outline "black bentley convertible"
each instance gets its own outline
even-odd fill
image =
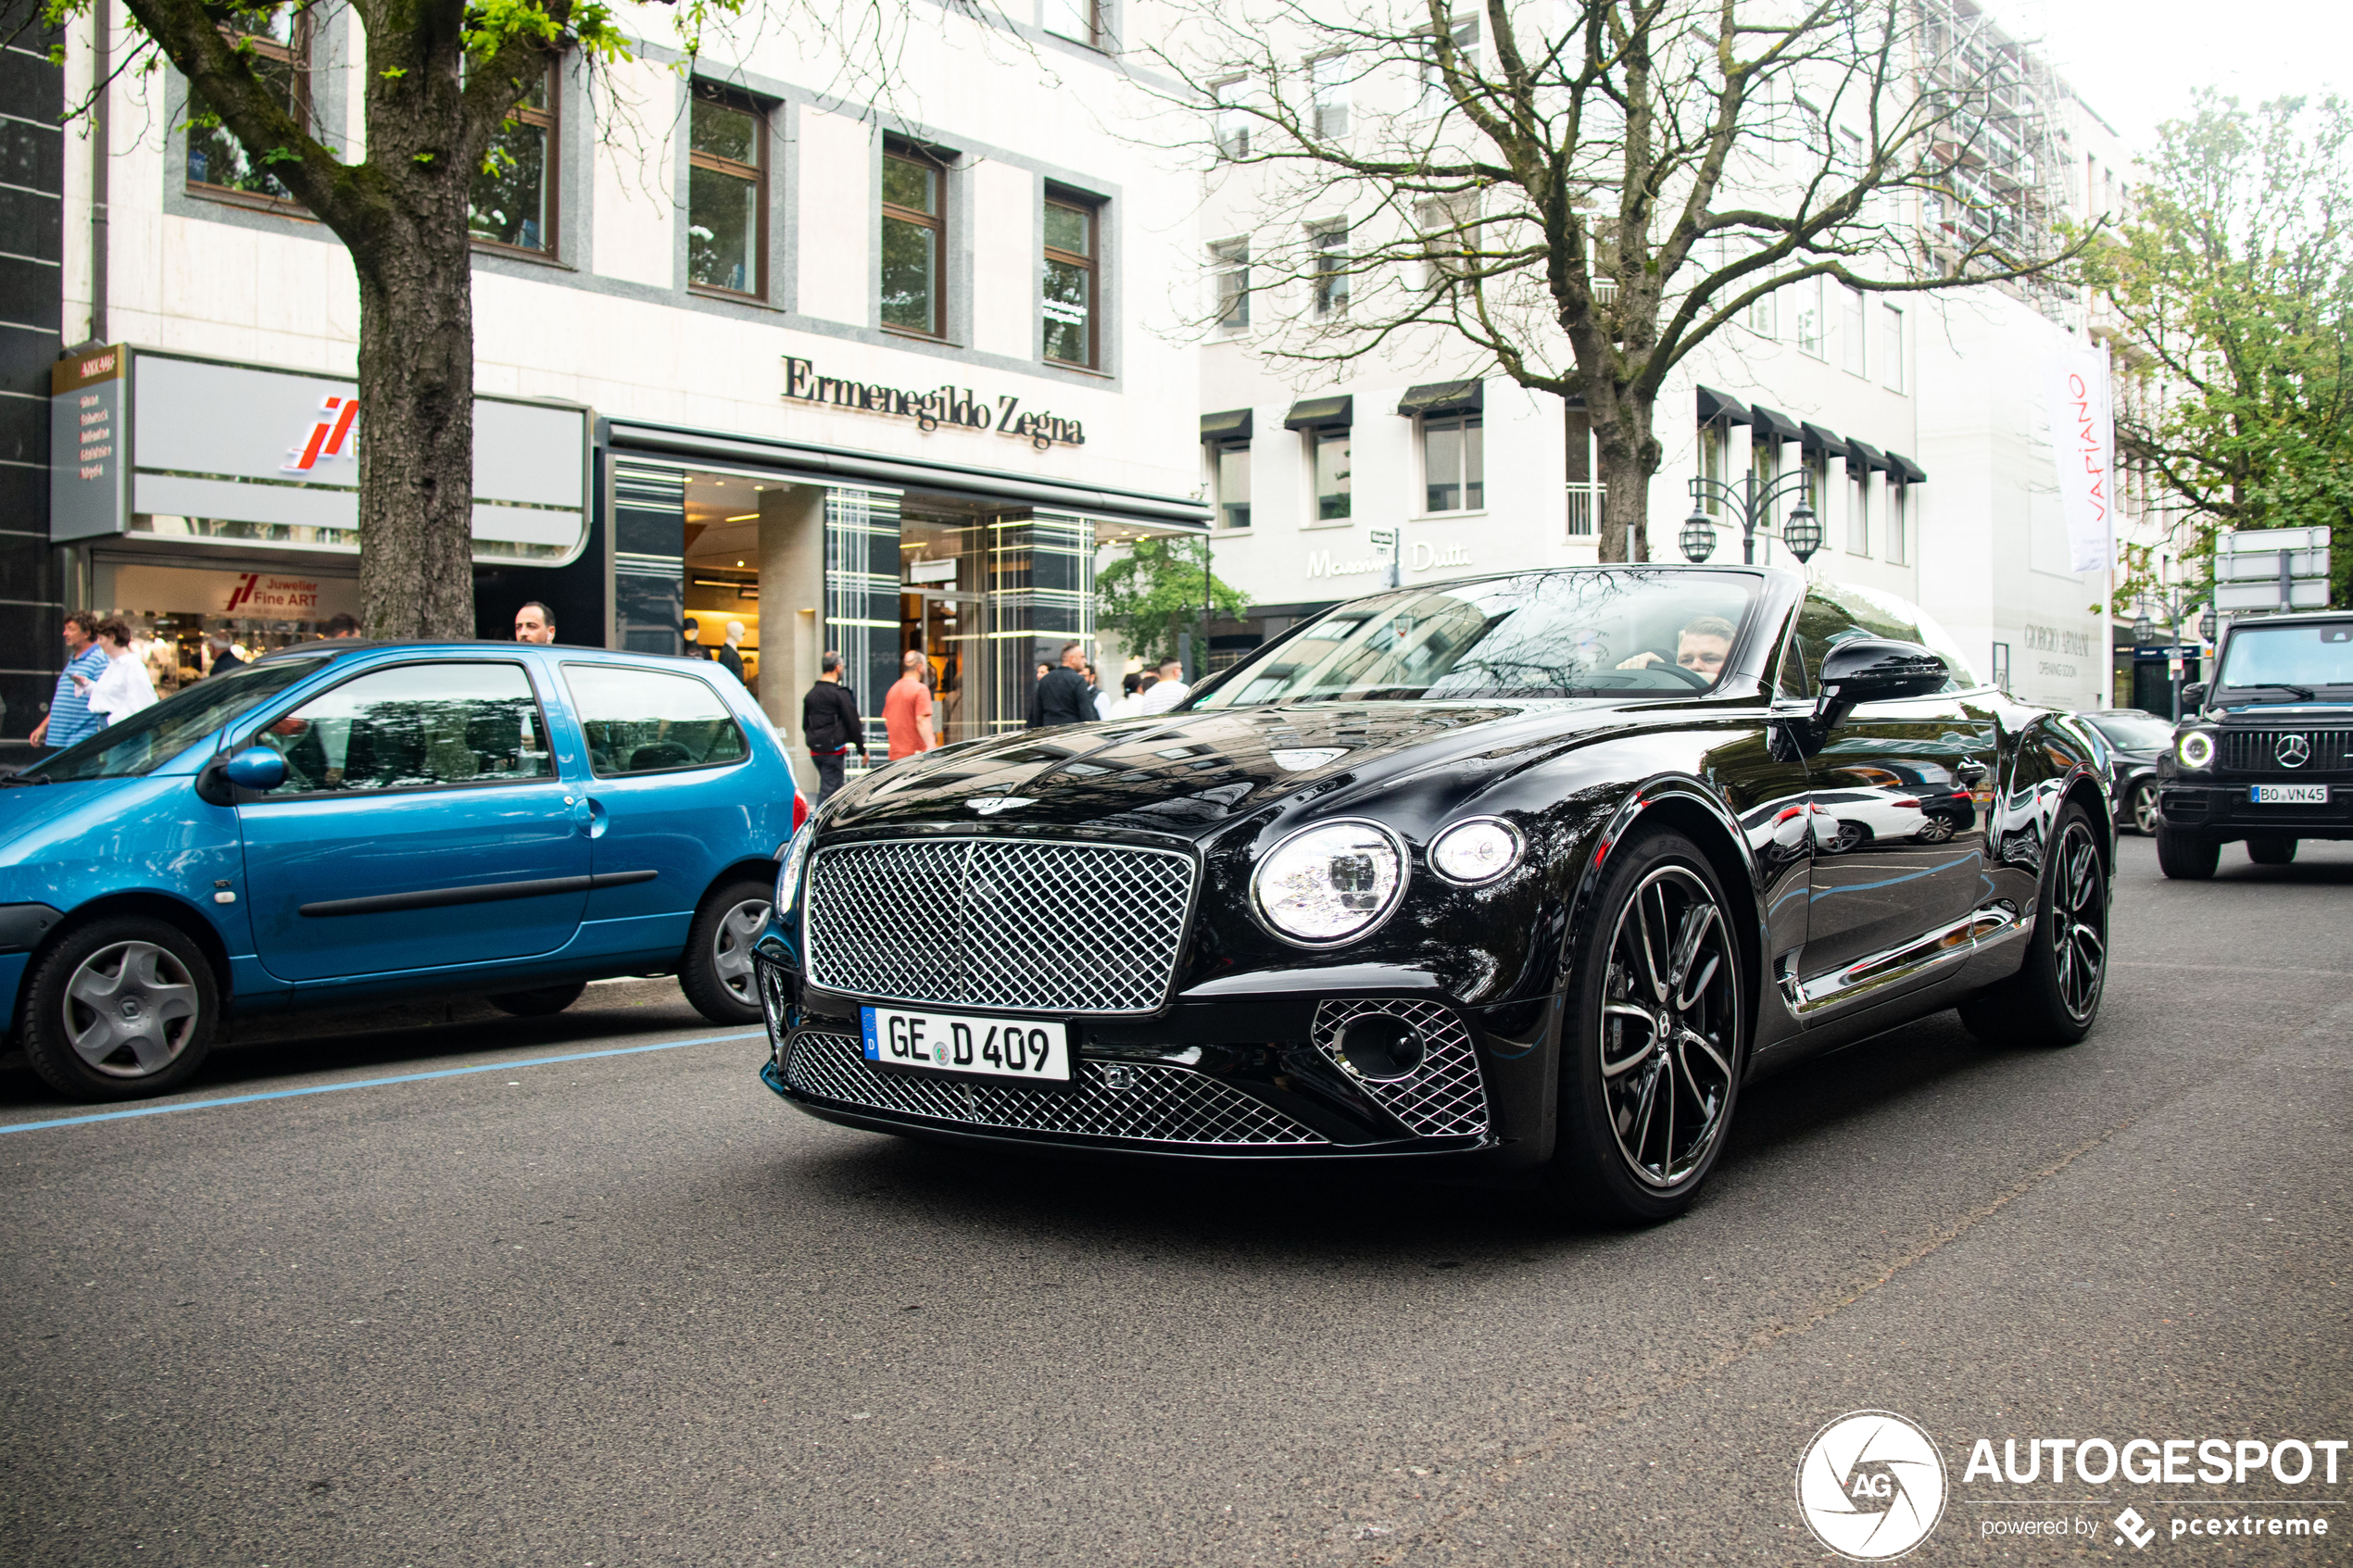
[[[1742,1085],[1762,1071],[1951,1006],[1984,1038],[2067,1045],[2092,1027],[2105,980],[2112,833],[2096,749],[2070,719],[1978,683],[1932,622],[1900,599],[1774,570],[1638,566],[1529,572],[1396,591],[1340,606],[1258,649],[1170,713],[968,742],[887,767],[829,802],[781,865],[772,922],[755,947],[774,1051],[765,1082],[809,1113],[851,1126],[963,1140],[1232,1158],[1416,1159],[1543,1188],[1567,1207],[1619,1223],[1662,1219],[1688,1206],[1721,1150]]]

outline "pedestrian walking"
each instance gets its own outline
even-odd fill
[[[919,650],[909,650],[902,659],[903,676],[887,693],[884,712],[889,746],[888,760],[895,761],[932,749],[937,744],[934,731],[933,704],[926,675],[929,668],[925,656]]]
[[[844,785],[847,753],[854,746],[863,762],[868,757],[862,721],[853,692],[841,680],[842,656],[837,651],[822,655],[820,674],[802,700],[802,731],[820,781],[815,803],[822,805]]]
[[[132,651],[131,629],[120,619],[109,619],[99,623],[96,633],[97,646],[104,650],[107,662],[97,676],[77,674],[71,677],[93,712],[108,727],[131,714],[155,705],[157,699],[143,660]]]
[[[104,720],[90,711],[84,687],[76,684],[78,677],[94,681],[107,668],[107,653],[95,644],[99,620],[87,611],[75,611],[65,617],[62,633],[68,662],[56,683],[47,716],[32,730],[30,738],[32,746],[62,748],[75,744],[104,727]]]
[[[1183,671],[1180,660],[1170,659],[1163,661],[1157,669],[1157,677],[1142,693],[1139,707],[1139,715],[1148,716],[1170,710],[1189,696],[1190,687],[1182,678]]]
[[[517,610],[514,621],[514,640],[519,643],[550,645],[555,641],[556,619],[551,609],[543,603],[535,600],[527,602]]]
[[[237,654],[232,638],[225,631],[207,633],[205,644],[210,659],[203,673],[208,676],[222,674],[245,665],[247,661]]]
[[[1060,665],[1041,678],[1029,728],[1053,727],[1088,721],[1095,718],[1091,693],[1084,674],[1081,645],[1074,640],[1063,647]]]

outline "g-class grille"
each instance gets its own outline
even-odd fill
[[[2218,733],[2219,767],[2229,771],[2304,776],[2339,771],[2353,765],[2353,729],[2225,729]]]

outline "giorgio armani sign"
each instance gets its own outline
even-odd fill
[[[918,391],[843,380],[818,374],[810,359],[786,356],[786,398],[912,420],[927,433],[944,424],[978,431],[990,431],[1027,441],[1040,452],[1057,444],[1080,446],[1086,442],[1080,420],[1021,409],[1019,397],[1002,394],[992,403],[970,390],[947,385]]]

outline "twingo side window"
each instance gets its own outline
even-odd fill
[[[695,676],[608,665],[566,663],[563,667],[565,680],[585,732],[594,775],[608,778],[711,767],[745,760],[749,755],[749,744],[724,702],[708,684]]]
[[[521,665],[495,662],[450,661],[407,664],[364,673],[324,692],[261,728],[252,742],[277,750],[286,762],[286,777],[268,798],[527,782],[555,776],[546,727],[528,677]]]

